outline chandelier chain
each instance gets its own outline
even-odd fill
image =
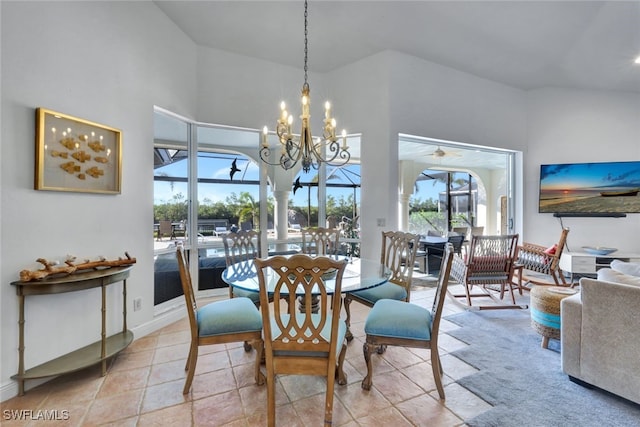
[[[342,146],[335,134],[336,122],[331,116],[331,106],[329,102],[325,103],[324,125],[321,137],[314,141],[310,126],[310,90],[308,82],[308,1],[304,1],[304,84],[302,90],[302,113],[300,117],[302,126],[299,134],[294,134],[292,130],[293,116],[286,108],[284,101],[280,105],[281,111],[276,127],[276,131],[280,144],[280,153],[278,162],[271,160],[272,152],[268,139],[268,127],[264,126],[261,140],[260,157],[264,163],[275,166],[279,165],[287,171],[300,162],[303,172],[308,173],[311,168],[318,169],[321,163],[337,165],[343,165],[349,162],[350,154],[348,150],[346,130],[342,130]]]
[[[308,27],[308,19],[307,21],[308,13],[308,5],[306,0],[305,0],[304,21],[304,87],[308,86]]]

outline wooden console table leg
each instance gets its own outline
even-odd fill
[[[123,334],[126,333],[127,329],[127,295],[126,280],[127,279],[123,280],[123,331],[122,329]]]
[[[19,303],[19,340],[18,353],[19,351],[18,384],[19,390],[18,395],[23,397],[24,393],[24,385],[25,381],[23,378],[25,372],[24,363],[24,352],[25,348],[24,343],[24,323],[25,325],[24,311],[25,297],[21,293],[18,297]]]
[[[106,287],[104,284],[101,286],[102,296],[102,308],[101,319],[102,323],[101,336],[101,356],[102,376],[106,376],[106,365],[107,367],[106,360]]]

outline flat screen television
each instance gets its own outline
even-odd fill
[[[620,162],[579,163],[563,164],[543,164],[540,168],[539,212],[580,216],[634,213],[640,213],[640,161]]]

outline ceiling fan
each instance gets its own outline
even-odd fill
[[[457,153],[453,151],[449,151],[445,152],[446,151],[442,150],[440,146],[437,146],[437,149],[431,153],[427,154],[435,158],[440,158],[450,156],[460,157],[460,154]]]

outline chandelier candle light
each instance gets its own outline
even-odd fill
[[[305,1],[304,22],[304,83],[302,89],[302,128],[299,136],[294,135],[291,130],[293,122],[293,116],[287,112],[284,100],[280,105],[281,111],[276,130],[281,146],[280,158],[278,163],[270,163],[271,149],[267,140],[268,134],[267,125],[263,129],[260,156],[262,161],[270,165],[279,165],[286,170],[291,169],[301,160],[303,169],[306,174],[312,168],[317,169],[322,162],[330,164],[339,165],[345,164],[351,159],[348,151],[346,130],[341,131],[342,146],[338,141],[335,131],[337,122],[331,116],[331,106],[329,102],[325,102],[325,114],[322,138],[318,137],[315,143],[312,136],[310,126],[310,89],[307,81],[308,61],[307,1]]]

